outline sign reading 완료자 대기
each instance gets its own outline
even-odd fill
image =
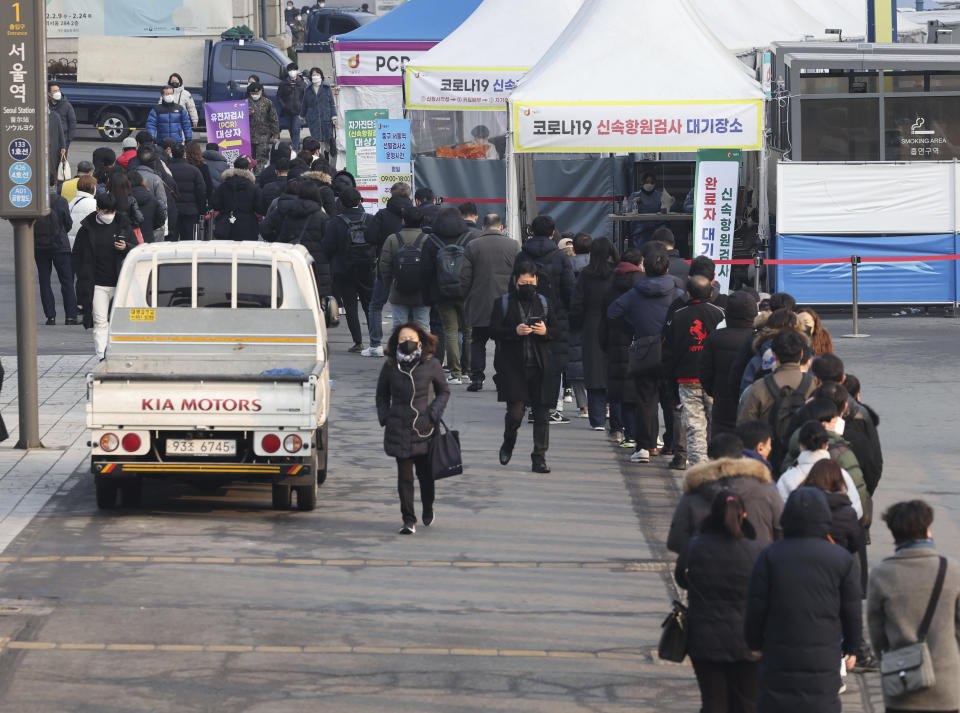
[[[20,0],[20,2],[0,2],[0,30],[3,44],[0,48],[0,81],[2,92],[0,122],[0,218],[34,218],[49,213],[48,181],[52,165],[60,156],[50,157],[48,147],[49,124],[46,91],[44,0]]]
[[[384,208],[391,196],[391,187],[397,183],[406,183],[412,187],[411,152],[411,121],[404,119],[388,119],[376,121],[376,152],[378,179],[378,207]]]
[[[698,154],[695,189],[694,226],[694,256],[704,255],[715,261],[732,259],[741,154],[740,150],[700,150]],[[720,291],[726,293],[729,288],[731,265],[716,265],[716,280],[720,286]]]
[[[252,156],[252,149],[250,141],[249,116],[249,108],[246,100],[233,100],[235,101],[212,102],[204,105],[208,140],[219,145],[221,153],[230,165],[241,155]]]

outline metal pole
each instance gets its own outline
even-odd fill
[[[763,258],[761,254],[756,254],[754,258],[755,273],[754,276],[754,287],[755,291],[759,294],[760,290],[760,271],[763,264]]]
[[[853,333],[842,336],[849,338],[862,338],[869,337],[869,335],[860,333],[859,329],[858,290],[858,266],[861,261],[860,256],[853,255],[850,259],[852,271],[852,306],[853,328]]]
[[[15,262],[16,316],[18,370],[19,440],[16,447],[25,449],[41,447],[38,414],[38,377],[36,323],[36,308],[34,266],[34,246],[33,219],[14,219]]]

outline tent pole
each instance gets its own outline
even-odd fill
[[[769,226],[768,177],[768,167],[767,132],[763,127],[761,134],[762,138],[761,145],[759,172],[759,185],[758,226],[758,236],[760,240],[760,249],[763,253],[764,258],[769,257],[767,253],[770,242]],[[766,106],[764,106],[763,116],[766,116]]]
[[[522,173],[522,220],[521,231],[525,233],[526,227],[538,216],[537,194],[534,173],[534,157],[532,153],[524,153],[521,158],[523,168]]]

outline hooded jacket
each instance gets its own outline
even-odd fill
[[[426,354],[413,365],[400,364],[391,357],[386,360],[381,370],[376,389],[376,404],[379,423],[384,427],[384,450],[387,455],[397,458],[410,458],[427,454],[430,439],[439,422],[450,396],[449,387],[440,363],[430,354]]]
[[[831,514],[826,497],[820,489],[804,487],[794,491],[786,503],[782,519],[784,539],[768,547],[760,554],[751,576],[745,620],[745,639],[750,649],[762,651],[758,713],[841,713],[841,704],[838,693],[841,684],[839,660],[858,651],[862,634],[859,573],[850,552],[826,539],[831,526]]]
[[[497,230],[487,230],[468,242],[465,251],[463,269],[461,275],[461,286],[465,299],[465,316],[466,324],[474,329],[487,327],[490,323],[493,302],[509,291],[514,261],[520,247],[516,240]]]
[[[741,497],[755,529],[757,540],[766,546],[781,537],[780,519],[783,503],[776,489],[768,469],[760,462],[750,458],[721,458],[691,467],[686,473],[684,480],[684,492],[675,508],[667,540],[667,549],[679,554],[684,550],[692,537],[698,532],[702,522],[709,513],[712,502],[717,492],[726,489]]]
[[[331,186],[331,178],[329,174],[321,171],[306,171],[299,176],[301,181],[309,180],[318,183],[320,188],[321,198],[320,203],[329,219],[337,215],[336,197]]]
[[[214,235],[216,239],[233,240],[257,240],[259,226],[256,214],[261,210],[261,189],[256,185],[254,175],[251,171],[233,168],[223,173],[223,184],[215,191],[211,204],[218,213],[214,223]]]
[[[424,288],[423,295],[425,304],[436,304],[441,301],[437,277],[437,257],[440,248],[436,243],[437,238],[443,245],[451,245],[457,243],[461,238],[465,238],[463,245],[465,249],[472,238],[465,223],[459,215],[445,215],[438,218],[433,227],[432,237],[425,241],[422,253],[421,271]]]
[[[176,202],[178,215],[189,216],[195,216],[205,212],[207,203],[206,184],[200,169],[192,165],[184,158],[172,158],[169,163],[169,167],[173,175],[176,184],[177,194]]]
[[[403,228],[402,217],[402,212],[404,208],[412,206],[410,199],[404,196],[392,196],[387,202],[386,206],[378,211],[372,218],[367,227],[367,242],[376,245],[378,256],[382,251],[384,244],[389,236],[397,233]]]
[[[644,273],[640,267],[628,262],[622,262],[615,268],[611,285],[604,298],[602,310],[599,337],[601,348],[605,351],[607,363],[607,382],[606,386],[609,400],[626,404],[635,404],[637,400],[635,381],[629,373],[629,349],[633,336],[633,329],[622,319],[613,320],[608,317],[609,306],[632,289],[637,280],[641,279]]]
[[[575,289],[575,282],[571,260],[548,236],[534,236],[523,243],[515,261],[526,260],[536,262],[549,276],[549,280],[538,279],[538,292],[547,297],[555,320],[565,334],[569,334],[569,309]],[[551,341],[550,346],[558,373],[564,373],[567,369],[570,357],[569,339]]]
[[[92,327],[92,307],[94,288],[97,283],[97,259],[100,249],[111,250],[114,258],[112,279],[106,281],[114,284],[102,286],[115,286],[124,257],[138,244],[128,216],[121,211],[117,211],[114,221],[108,225],[102,223],[97,220],[97,213],[93,212],[83,219],[72,250],[72,261],[76,284],[77,303],[83,307],[84,326],[88,328]],[[118,252],[112,244],[122,239],[126,244],[126,249]]]
[[[712,423],[713,433],[735,432],[740,392],[731,388],[729,374],[741,346],[752,333],[752,318],[756,312],[755,301],[752,312],[740,313],[740,299],[731,298],[726,314],[726,326],[709,334],[703,344],[703,352],[700,362],[700,380],[705,392],[713,398]]]
[[[314,259],[313,268],[317,283],[318,293],[322,296],[333,294],[332,273],[330,262],[322,246],[324,227],[329,218],[318,202],[296,197],[285,212],[285,217],[278,231],[277,242],[298,243],[306,247]]]
[[[668,310],[673,300],[682,296],[673,279],[668,273],[664,275],[654,277],[644,276],[637,280],[632,289],[612,303],[607,311],[607,315],[611,320],[622,319],[632,328],[636,337],[662,336]]]
[[[276,242],[281,241],[279,233],[290,210],[300,200],[295,193],[289,193],[283,192],[275,201],[271,203],[259,227],[260,236],[267,242]]]
[[[212,187],[214,191],[222,184],[222,174],[231,167],[219,151],[205,150],[202,155],[209,169]]]

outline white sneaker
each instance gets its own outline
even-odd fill
[[[633,453],[630,457],[630,462],[637,463],[650,463],[650,455],[648,450],[644,449],[639,449]]]
[[[416,533],[416,528],[414,524],[403,524],[403,525],[398,532],[402,535],[411,535]]]
[[[462,379],[460,377],[448,376],[446,380],[448,384],[455,385],[459,385],[463,383]]]
[[[384,355],[382,346],[371,346],[364,349],[360,352],[361,356],[368,357],[383,357]]]

